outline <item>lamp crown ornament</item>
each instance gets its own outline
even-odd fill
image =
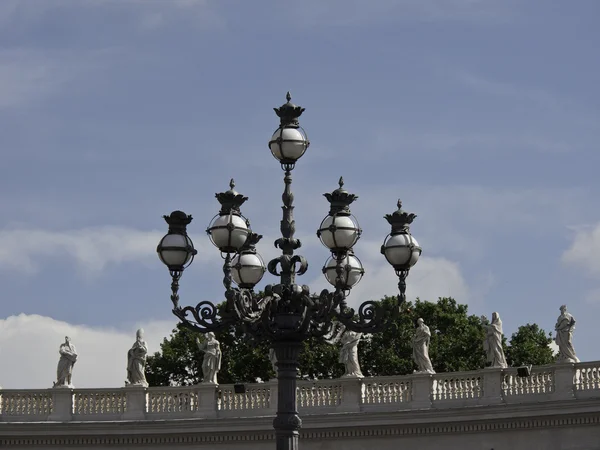
[[[339,188],[330,193],[323,194],[326,198],[330,204],[330,208],[329,215],[333,216],[336,215],[350,215],[351,213],[349,206],[351,204],[358,198],[358,196],[350,193],[343,188],[344,184],[343,177],[340,177],[338,182]]]
[[[249,198],[234,190],[235,182],[232,177],[229,184],[230,188],[228,191],[220,193],[216,193],[215,196],[221,205],[221,209],[218,214],[222,215],[235,214],[240,215],[241,213],[240,206]]]
[[[398,209],[394,213],[385,215],[384,217],[392,227],[392,235],[399,234],[410,234],[410,225],[418,215],[402,210],[402,202],[399,198],[397,204]]]
[[[275,112],[280,119],[280,123],[281,127],[290,127],[297,128],[299,127],[299,123],[298,119],[305,110],[305,108],[296,105],[291,102],[291,95],[289,90],[286,95],[287,102],[278,108],[273,108]]]
[[[163,215],[164,220],[166,221],[169,226],[168,233],[171,234],[176,234],[187,235],[187,226],[192,222],[192,216],[187,214],[182,211],[177,210],[168,215]]]
[[[256,249],[255,247],[257,243],[261,240],[263,236],[259,234],[252,232],[248,235],[248,236],[245,243],[244,244],[240,250],[240,253],[244,252],[245,253],[256,253]]]

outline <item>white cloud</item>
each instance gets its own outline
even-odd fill
[[[98,273],[110,265],[132,262],[143,262],[148,261],[157,262],[156,247],[165,232],[153,231],[146,231],[114,226],[106,226],[65,231],[50,231],[38,229],[0,230],[0,268],[32,273],[36,272],[43,263],[66,257],[72,261],[80,271],[87,275]],[[196,260],[203,262],[212,258],[215,252],[199,249]]]
[[[411,270],[407,280],[407,300],[413,301],[417,296],[422,300],[437,301],[438,297],[454,297],[461,303],[468,303],[470,299],[470,289],[462,274],[460,264],[441,257],[421,257],[418,262]],[[393,295],[397,293],[398,279],[393,269],[379,252],[380,243],[369,242],[371,243],[362,243],[359,257],[365,269],[365,275],[358,285],[353,289],[348,300],[349,305],[355,307],[367,300],[377,300],[386,295]],[[323,275],[311,284],[311,290],[316,293],[325,288],[333,289],[325,280]]]
[[[21,314],[0,320],[0,359],[3,363],[0,369],[0,385],[6,389],[36,389],[52,387],[52,383],[56,380],[56,366],[59,358],[58,349],[65,336],[70,336],[78,351],[78,360],[74,367],[73,382],[75,386],[80,388],[109,387],[123,386],[126,378],[127,351],[135,341],[136,328],[144,328],[146,340],[151,354],[159,350],[159,345],[176,325],[175,321],[160,321],[138,324],[127,331],[105,328],[98,328],[71,324],[45,316]]]
[[[93,74],[96,74],[109,65],[109,60],[121,51],[117,48],[108,48],[91,50],[83,52],[51,50],[38,51],[40,50],[18,48],[18,49],[0,50],[0,109],[11,108],[25,106],[44,99],[50,95],[72,86],[70,83],[77,79],[85,79]]]
[[[64,10],[90,13],[96,16],[104,12],[118,12],[121,18],[128,18],[142,29],[147,30],[156,29],[169,22],[181,19],[192,19],[195,23],[209,26],[222,25],[222,20],[212,7],[214,2],[210,0],[90,0],[83,1],[76,0],[1,0],[0,5],[0,25],[12,23],[36,25],[52,16],[46,15],[50,12]]]
[[[360,0],[306,0],[302,3],[286,5],[287,9],[291,8],[291,15],[288,11],[289,16],[293,17],[305,26],[325,22],[329,25],[352,25],[384,20],[398,20],[449,21],[503,21],[511,15],[505,4],[488,0],[371,0],[367,2]]]
[[[552,94],[537,87],[525,86],[519,86],[506,82],[488,79],[481,76],[464,70],[456,71],[455,76],[460,82],[473,89],[488,94],[504,97],[511,97],[520,100],[526,100],[535,102],[544,107],[556,110],[559,109],[561,102]]]
[[[573,241],[570,247],[566,250],[562,256],[563,263],[575,266],[585,270],[590,276],[600,276],[600,222],[594,226],[579,227],[575,229],[575,233]]]

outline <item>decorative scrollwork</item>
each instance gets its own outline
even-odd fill
[[[173,313],[180,319],[183,325],[190,329],[203,333],[211,331],[218,331],[231,326],[235,321],[235,316],[226,314],[220,314],[219,308],[209,301],[201,301],[196,307],[188,306],[182,308],[178,307],[173,309]],[[188,318],[188,315],[191,315],[193,319]]]

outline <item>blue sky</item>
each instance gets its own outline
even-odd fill
[[[211,0],[2,0],[0,9],[0,279],[3,289],[0,312],[0,354],[5,360],[36,352],[35,373],[23,378],[21,367],[0,367],[0,383],[5,387],[46,387],[54,375],[58,347],[64,333],[70,333],[81,354],[74,383],[81,386],[118,385],[124,376],[125,355],[138,326],[145,326],[152,351],[177,320],[170,312],[168,272],[155,256],[155,245],[167,228],[160,216],[178,208],[195,216],[189,231],[200,253],[182,280],[182,303],[222,299],[220,258],[203,231],[219,208],[213,193],[224,191],[233,176],[239,191],[251,198],[242,208],[256,231],[266,236],[258,247],[266,259],[277,255],[271,244],[278,234],[283,173],[266,146],[279,121],[271,109],[282,104],[287,90],[306,111],[300,119],[312,143],[294,171],[297,231],[311,268],[302,280],[316,290],[327,286],[319,270],[328,256],[314,233],[329,207],[321,194],[333,190],[342,174],[348,190],[360,196],[353,209],[365,233],[355,248],[368,273],[352,294],[353,303],[395,293],[396,277],[377,251],[389,228],[382,215],[394,211],[397,198],[403,198],[405,208],[419,214],[411,230],[423,247],[423,257],[408,278],[408,295],[429,300],[451,295],[478,314],[500,313],[507,336],[529,321],[551,330],[564,302],[578,321],[574,345],[582,360],[600,360],[595,344],[599,337],[595,319],[600,311],[600,220],[597,143],[600,139],[600,63],[597,57],[599,4],[595,1],[389,0],[306,0],[298,2]],[[114,350],[100,357],[107,345]]]

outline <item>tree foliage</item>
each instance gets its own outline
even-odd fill
[[[482,344],[485,334],[480,317],[468,314],[468,308],[451,298],[441,298],[435,303],[418,300],[407,303],[393,324],[384,331],[364,338],[359,345],[359,360],[364,375],[369,376],[405,374],[412,373],[416,367],[412,359],[412,340],[417,319],[422,317],[431,330],[430,356],[436,372],[447,372],[473,370],[485,367],[486,360]],[[150,385],[190,385],[202,381],[201,367],[203,355],[198,349],[195,341],[198,334],[179,325],[170,337],[163,340],[161,350],[148,358],[147,377]],[[221,369],[218,376],[219,382],[223,384],[253,382],[258,378],[266,380],[275,376],[268,359],[269,347],[268,342],[256,342],[245,335],[239,326],[231,330],[216,333],[223,355]],[[504,345],[508,363],[514,366],[525,364],[547,364],[553,362],[554,358],[548,344],[550,340],[537,324],[528,324],[520,327],[512,336],[509,345]],[[322,340],[313,338],[305,341],[300,360],[299,377],[312,379],[337,378],[343,374],[343,365],[338,362],[340,345],[327,344]],[[385,297],[380,301],[388,304],[396,302],[396,297]]]
[[[519,327],[517,331],[512,334],[507,354],[507,364],[514,366],[518,366],[526,364],[539,365],[551,364],[556,360],[552,350],[549,346],[552,340],[549,333],[548,335],[536,324],[531,324],[527,324]]]

